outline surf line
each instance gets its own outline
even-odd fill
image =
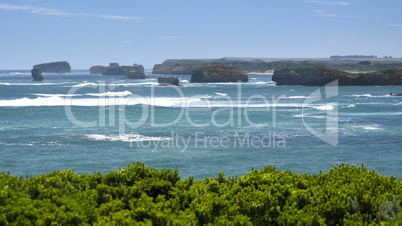
[[[151,86],[151,90],[150,96],[144,97],[138,94],[126,95],[118,95],[120,96],[111,95],[107,97],[103,94],[113,91],[117,87],[113,84],[106,85],[102,80],[98,85],[88,85],[89,88],[99,89],[98,102],[99,112],[97,120],[89,121],[80,121],[75,117],[71,107],[74,105],[72,98],[78,90],[82,88],[81,86],[73,86],[66,96],[64,104],[66,116],[74,124],[80,127],[112,127],[119,126],[119,134],[125,134],[126,126],[130,128],[135,129],[150,121],[150,126],[162,128],[171,127],[180,121],[185,120],[193,127],[208,127],[212,126],[220,128],[228,126],[241,126],[246,123],[250,126],[260,126],[269,127],[269,123],[254,123],[249,116],[249,112],[271,112],[272,120],[272,127],[276,127],[276,108],[280,99],[285,98],[284,94],[278,97],[272,95],[272,101],[269,101],[267,96],[261,95],[255,95],[247,97],[243,97],[241,83],[237,83],[237,95],[233,99],[229,96],[215,96],[213,99],[227,102],[227,104],[219,108],[212,108],[212,104],[209,98],[205,98],[201,95],[197,95],[190,97],[186,97],[180,88],[175,86],[169,87],[175,90],[179,95],[179,102],[180,112],[174,120],[170,119],[164,122],[159,118],[155,116],[157,104],[156,100],[160,101],[155,92],[155,86]],[[134,119],[138,121],[127,120],[126,114],[128,105],[137,105],[141,106],[140,115]],[[211,113],[210,120],[199,122],[193,120],[189,112],[198,112],[200,111]],[[223,122],[218,122],[217,115],[228,114],[227,121]],[[198,107],[193,105],[194,102],[200,102],[204,102],[203,107]],[[237,110],[237,120],[235,120],[235,110]],[[109,120],[106,126],[107,116]],[[107,86],[109,90],[105,90]]]

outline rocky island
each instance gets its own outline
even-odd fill
[[[93,74],[111,75],[125,75],[124,79],[145,79],[146,77],[144,72],[144,68],[143,66],[139,64],[135,64],[132,66],[119,66],[119,64],[115,63],[110,63],[108,67],[104,66],[94,66],[90,68],[90,73]]]
[[[323,66],[317,66],[318,67],[284,69],[275,70],[271,79],[279,85],[290,85],[313,86],[322,86],[327,84],[330,82],[338,79],[340,86],[375,86],[398,85],[402,85],[402,69],[390,69],[369,73],[361,73],[355,74],[337,70],[328,68]]]
[[[248,75],[245,73],[239,68],[235,67],[223,66],[218,65],[216,66],[211,66],[201,67],[197,69],[192,72],[191,81],[189,82],[194,83],[207,83],[230,82],[248,82]]]
[[[33,81],[43,81],[44,79],[40,70],[38,69],[32,69],[31,72],[32,78],[33,76]]]
[[[99,65],[93,66],[89,69],[91,74],[95,74],[112,75],[126,75],[127,71],[133,70],[138,71],[138,70],[144,72],[144,68],[143,65],[139,64],[135,64],[132,66],[125,66],[119,67],[121,66],[117,63],[109,63],[109,66],[105,66]]]
[[[69,73],[71,72],[71,68],[70,64],[66,61],[61,61],[57,62],[55,62],[45,63],[32,66],[34,67],[32,68],[37,69],[39,70],[43,73]]]
[[[160,86],[179,86],[179,79],[177,77],[171,76],[163,76],[158,78],[158,82]]]
[[[90,67],[90,69],[89,69],[91,74],[102,74],[108,70],[110,68],[119,67],[119,64],[117,63],[109,63],[109,66],[106,66],[98,65]]]

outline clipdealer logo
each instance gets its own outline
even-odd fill
[[[151,94],[145,97],[137,94],[133,94],[126,96],[103,95],[116,89],[115,83],[107,85],[102,80],[98,85],[92,84],[85,87],[98,90],[98,120],[89,121],[81,121],[75,117],[72,108],[75,104],[73,96],[83,86],[73,86],[66,96],[64,105],[66,116],[76,126],[85,128],[96,127],[118,127],[119,136],[127,136],[126,128],[137,129],[144,125],[157,128],[172,128],[177,123],[187,122],[191,127],[196,128],[214,127],[219,128],[236,126],[240,128],[245,125],[250,126],[276,127],[277,121],[277,116],[276,112],[278,104],[284,95],[268,97],[261,95],[254,95],[246,98],[242,96],[241,82],[237,83],[237,97],[222,96],[213,98],[225,102],[225,106],[214,107],[208,98],[203,99],[205,105],[201,108],[192,106],[194,102],[200,100],[203,96],[197,95],[187,98],[180,88],[175,86],[169,87],[175,90],[179,96],[179,106],[180,112],[174,120],[162,123],[156,121],[155,109],[156,97],[154,84],[150,88]],[[270,131],[264,134],[256,134],[235,132],[229,135],[211,136],[195,131],[190,135],[180,136],[172,131],[173,135],[169,138],[164,138],[148,140],[130,140],[130,148],[134,144],[139,147],[155,147],[154,150],[159,147],[175,147],[185,151],[190,144],[196,147],[228,148],[235,147],[252,147],[259,148],[286,147],[286,141],[284,137]],[[338,145],[338,103],[333,100],[338,94],[338,80],[325,85],[323,94],[319,88],[307,97],[301,107],[303,125],[310,133],[319,139],[333,146]],[[325,101],[332,107],[327,111],[324,131],[315,128],[306,121],[305,110],[311,108],[315,103]],[[271,116],[270,122],[260,123],[254,123],[249,114],[253,111],[270,112]],[[140,106],[140,116],[137,121],[130,121],[126,116],[126,106],[135,105]],[[202,111],[211,113],[209,121],[194,120],[191,115],[192,111]],[[221,122],[217,119],[217,115],[223,112],[228,113],[227,121]],[[264,102],[258,107],[249,107],[256,100]]]

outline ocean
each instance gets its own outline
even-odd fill
[[[34,83],[29,70],[15,71],[0,71],[0,172],[9,170],[12,175],[31,176],[48,173],[54,170],[72,169],[79,174],[98,172],[105,174],[131,163],[139,161],[150,167],[178,169],[182,178],[193,176],[197,179],[216,176],[223,170],[226,176],[243,175],[253,169],[260,169],[272,164],[279,170],[284,171],[288,169],[296,173],[319,173],[319,169],[326,173],[334,164],[345,163],[359,165],[363,163],[370,169],[376,169],[381,175],[402,177],[402,97],[393,97],[388,93],[402,93],[401,86],[338,87],[334,84],[324,87],[275,86],[271,75],[249,75],[249,83],[223,83],[197,84],[189,83],[191,75],[179,76],[182,86],[176,87],[158,87],[157,78],[162,75],[149,75],[143,80],[123,80],[121,76],[104,76],[83,70],[78,70],[65,74],[44,73],[45,81]]]

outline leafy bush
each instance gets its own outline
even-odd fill
[[[393,176],[387,178],[367,169],[365,165],[361,166],[342,164],[331,169],[327,173],[313,174],[295,174],[288,170],[284,172],[278,171],[272,165],[260,170],[254,170],[241,177],[226,177],[221,171],[216,178],[206,178],[202,180],[195,180],[191,177],[181,180],[177,170],[149,168],[138,162],[104,175],[100,173],[78,175],[73,170],[55,171],[30,178],[11,176],[7,173],[0,174],[0,225],[49,225],[53,224],[90,225],[114,224],[119,225],[203,225],[207,224],[218,225],[363,225],[371,224],[376,225],[381,223],[390,224],[396,221],[401,224],[402,183]]]

